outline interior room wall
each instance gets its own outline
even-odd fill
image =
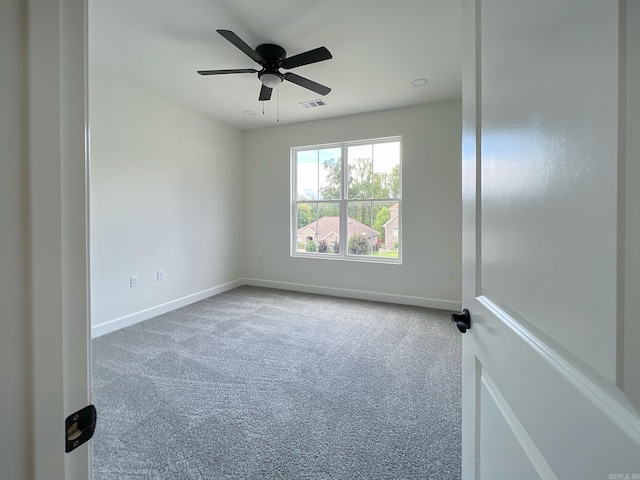
[[[31,406],[31,357],[29,319],[29,281],[28,188],[26,96],[27,75],[26,68],[27,49],[26,16],[26,3],[19,0],[0,1],[0,121],[0,145],[2,149],[0,164],[0,437],[0,477],[11,479],[31,478],[30,455],[32,442],[30,418],[33,414]]]
[[[95,336],[154,316],[238,285],[242,275],[243,252],[241,247],[243,203],[242,182],[242,135],[239,131],[100,72],[90,71],[89,81],[91,250],[92,331]],[[138,275],[138,287],[130,288],[130,277]],[[157,270],[164,270],[164,280],[157,281]]]
[[[244,275],[250,284],[443,308],[460,308],[461,294],[460,270],[461,266],[461,101],[453,100],[443,102],[248,131],[244,133],[245,163],[244,243]],[[403,135],[402,175],[403,215],[402,265],[299,258],[290,256],[290,147],[385,137]]]

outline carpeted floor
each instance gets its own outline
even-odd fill
[[[212,479],[364,479],[458,479],[461,475],[461,336],[450,322],[448,312],[435,310],[250,287],[242,287],[93,340],[93,394],[98,413],[98,424],[93,442],[93,480],[144,479]]]

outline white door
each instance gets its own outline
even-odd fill
[[[625,362],[622,267],[623,203],[621,190],[624,143],[625,2],[594,0],[464,0],[463,21],[465,35],[463,117],[463,305],[470,310],[472,327],[463,337],[463,479],[640,479],[640,419],[623,386]]]

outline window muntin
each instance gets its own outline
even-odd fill
[[[383,139],[292,149],[292,238],[292,255],[399,263],[401,256],[400,200],[401,180],[401,137]]]

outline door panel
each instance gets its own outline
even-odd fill
[[[617,177],[618,14],[611,2],[591,1],[577,9],[573,2],[492,0],[482,3],[480,32],[481,52],[481,127],[482,131],[481,202],[481,288],[490,298],[541,330],[611,380],[615,380],[616,305]],[[567,319],[576,317],[583,321],[579,333]]]
[[[535,445],[526,452],[524,445],[532,445],[531,441],[527,442],[522,438],[523,428],[500,393],[498,388],[488,375],[481,371],[480,382],[478,383],[480,403],[480,432],[479,449],[482,453],[482,462],[480,466],[480,478],[512,478],[536,480],[540,477],[534,467],[534,460],[538,457]]]
[[[621,59],[619,45],[622,35],[619,5],[615,2],[556,0],[534,2],[506,0],[465,0],[463,11],[466,40],[463,74],[463,304],[471,311],[472,327],[463,338],[463,478],[557,478],[606,479],[617,473],[640,476],[640,418],[617,384],[622,333],[618,316],[618,216],[619,136],[618,129]]]
[[[474,304],[472,331],[475,341],[475,350],[464,354],[472,353],[474,363],[479,371],[475,387],[480,393],[479,409],[481,440],[479,451],[481,465],[493,464],[496,459],[486,456],[482,438],[491,443],[503,435],[503,423],[508,424],[528,460],[522,467],[523,475],[533,467],[542,478],[553,478],[551,471],[558,478],[607,478],[608,474],[619,472],[640,473],[640,422],[630,409],[624,397],[612,384],[598,381],[589,368],[578,369],[485,297],[479,296]],[[484,416],[486,402],[495,404],[503,419],[497,423],[495,412],[488,418]],[[509,467],[512,458],[500,460],[499,469]],[[513,478],[508,476],[486,477],[479,478]]]

